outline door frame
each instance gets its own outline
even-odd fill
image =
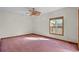
[[[78,23],[77,21],[78,25],[78,49],[79,47],[79,7],[78,10]]]

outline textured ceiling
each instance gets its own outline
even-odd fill
[[[15,13],[22,14],[26,14],[27,10],[29,10],[31,7],[0,7],[0,10],[2,10]],[[41,14],[43,14],[57,10],[62,8],[64,7],[32,7],[33,8],[37,9],[36,10],[41,12]]]

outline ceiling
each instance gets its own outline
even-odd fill
[[[0,10],[2,10],[15,13],[22,14],[26,14],[27,13],[27,9],[28,11],[31,7],[0,7]],[[57,10],[62,8],[64,7],[32,7],[33,8],[37,9],[36,10],[41,12],[41,14],[43,14]]]

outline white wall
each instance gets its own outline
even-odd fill
[[[45,14],[37,17],[33,17],[27,16],[22,15],[9,12],[0,11],[0,38],[14,36],[20,35],[24,34],[33,33],[44,35],[51,37],[57,38],[60,39],[69,41],[73,42],[77,42],[77,36],[78,38],[77,33],[77,8],[65,8],[58,10],[48,13]],[[54,35],[53,34],[49,34],[49,18],[52,17],[59,17],[60,16],[64,16],[64,36]]]
[[[38,17],[33,21],[35,21],[34,23],[34,27],[33,30],[34,28],[34,33],[35,33],[48,36],[60,39],[69,41],[73,42],[77,42],[77,8],[65,8],[52,12],[42,15]],[[64,36],[57,35],[51,34],[49,34],[49,18],[52,17],[59,17],[60,16],[64,16]]]
[[[0,38],[6,37],[15,36],[19,35],[26,34],[30,33],[32,28],[31,27],[31,20],[30,16],[26,16],[13,13],[2,11],[0,11]]]

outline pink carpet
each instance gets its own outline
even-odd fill
[[[61,41],[59,40],[51,39],[36,35],[25,35],[27,36],[23,36],[11,38],[2,39],[1,44],[1,51],[4,52],[78,52],[78,50],[77,45],[68,43],[68,42]]]

